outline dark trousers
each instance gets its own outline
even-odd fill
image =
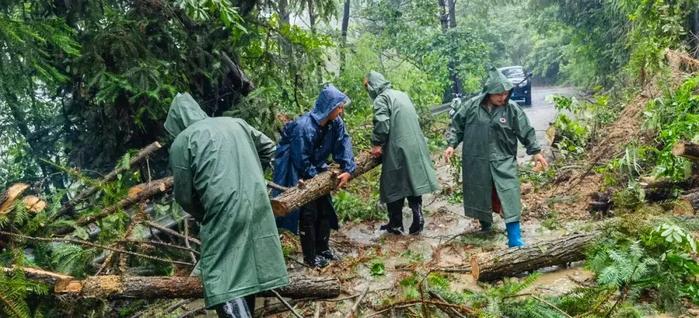
[[[299,232],[302,250],[305,259],[311,260],[321,252],[329,250],[329,242],[330,232],[334,218],[336,218],[334,209],[330,195],[325,195],[317,199],[308,203],[300,208]]]
[[[389,212],[389,215],[397,214],[402,216],[402,209],[404,205],[405,197],[400,199],[392,202],[387,203],[387,208]],[[422,204],[422,196],[408,196],[407,198],[409,207],[412,209],[417,206]]]

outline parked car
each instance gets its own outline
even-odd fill
[[[531,93],[531,72],[525,72],[525,69],[521,66],[510,66],[508,67],[499,68],[499,72],[500,71],[513,83],[514,87],[510,98],[515,101],[520,102],[520,105],[526,105],[528,106],[532,104]]]

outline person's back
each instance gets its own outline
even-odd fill
[[[237,299],[288,284],[288,278],[263,174],[263,167],[269,164],[275,149],[273,142],[241,119],[231,118],[208,118],[190,96],[186,94],[177,96],[173,102],[165,126],[175,138],[170,148],[170,164],[173,171],[175,201],[201,223],[200,237],[202,241],[200,265],[207,307],[216,307],[217,312],[225,317],[226,308],[239,303]],[[252,305],[255,300],[245,299]]]
[[[382,170],[380,180],[380,200],[386,203],[389,211],[389,223],[380,228],[390,233],[401,234],[403,230],[402,217],[402,208],[406,197],[413,214],[413,221],[409,229],[409,234],[417,234],[421,232],[424,226],[424,219],[422,213],[422,195],[438,190],[436,175],[414,105],[406,93],[392,88],[390,83],[379,73],[371,71],[365,78],[365,86],[373,102],[374,115],[373,120],[374,127],[372,137],[372,155],[382,158]]]

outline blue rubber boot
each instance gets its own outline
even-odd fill
[[[511,222],[506,224],[506,228],[508,240],[508,247],[521,247],[525,245],[525,244],[521,237],[520,222]]]

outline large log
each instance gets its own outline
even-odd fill
[[[538,243],[519,248],[512,248],[505,250],[479,254],[475,255],[471,257],[471,272],[474,279],[482,281],[491,281],[506,277],[510,277],[521,273],[535,270],[550,266],[560,265],[585,259],[585,251],[588,246],[600,237],[600,232],[594,232],[585,234],[576,234],[567,236],[557,239]]]
[[[162,148],[162,145],[158,142],[154,142],[143,148],[133,157],[129,161],[129,166],[118,166],[98,182],[95,186],[89,187],[79,193],[71,200],[64,205],[62,207],[56,215],[54,219],[63,215],[69,211],[79,203],[92,196],[103,187],[105,183],[112,181],[120,174],[128,170],[134,165],[147,158],[153,153]]]
[[[144,299],[195,298],[203,298],[203,287],[199,277],[193,276],[148,277],[142,276],[92,276],[80,281],[71,276],[29,267],[16,267],[10,268],[2,267],[2,272],[9,273],[21,270],[27,278],[40,281],[53,286],[54,293],[61,294],[71,294],[86,297],[109,298],[140,298]],[[296,273],[289,274],[290,284],[276,290],[284,297],[299,299],[311,298],[318,299],[325,299],[338,297],[341,291],[339,280],[335,278],[313,277],[303,276]],[[272,296],[272,293],[263,293],[262,296]]]
[[[271,201],[274,214],[277,216],[285,216],[291,211],[304,205],[309,202],[333,191],[336,187],[338,182],[336,177],[339,172],[332,170],[321,173],[311,179],[305,181],[302,187],[298,185],[289,189],[278,196]],[[356,157],[357,168],[353,174],[353,179],[369,171],[380,164],[379,160],[375,159],[368,153],[362,153]]]
[[[123,298],[156,299],[203,298],[203,288],[200,278],[195,276],[167,277],[121,276],[94,276],[81,280],[72,279],[58,281],[53,291],[58,294],[72,294],[90,298]],[[340,283],[336,278],[308,277],[297,275],[290,275],[290,285],[276,289],[284,297],[298,299],[306,298],[323,299],[334,298],[340,295]],[[270,293],[265,292],[260,296],[274,296]]]
[[[149,199],[159,194],[166,193],[172,189],[174,182],[173,177],[167,177],[165,178],[156,180],[135,186],[129,191],[129,195],[112,206],[105,208],[97,214],[83,217],[77,220],[76,223],[79,226],[83,226],[100,220],[120,210],[127,209],[135,204]],[[73,228],[62,228],[56,231],[56,235],[64,235],[73,231]]]
[[[676,156],[681,156],[695,161],[699,161],[699,144],[688,142],[679,142],[673,146],[672,153]]]

